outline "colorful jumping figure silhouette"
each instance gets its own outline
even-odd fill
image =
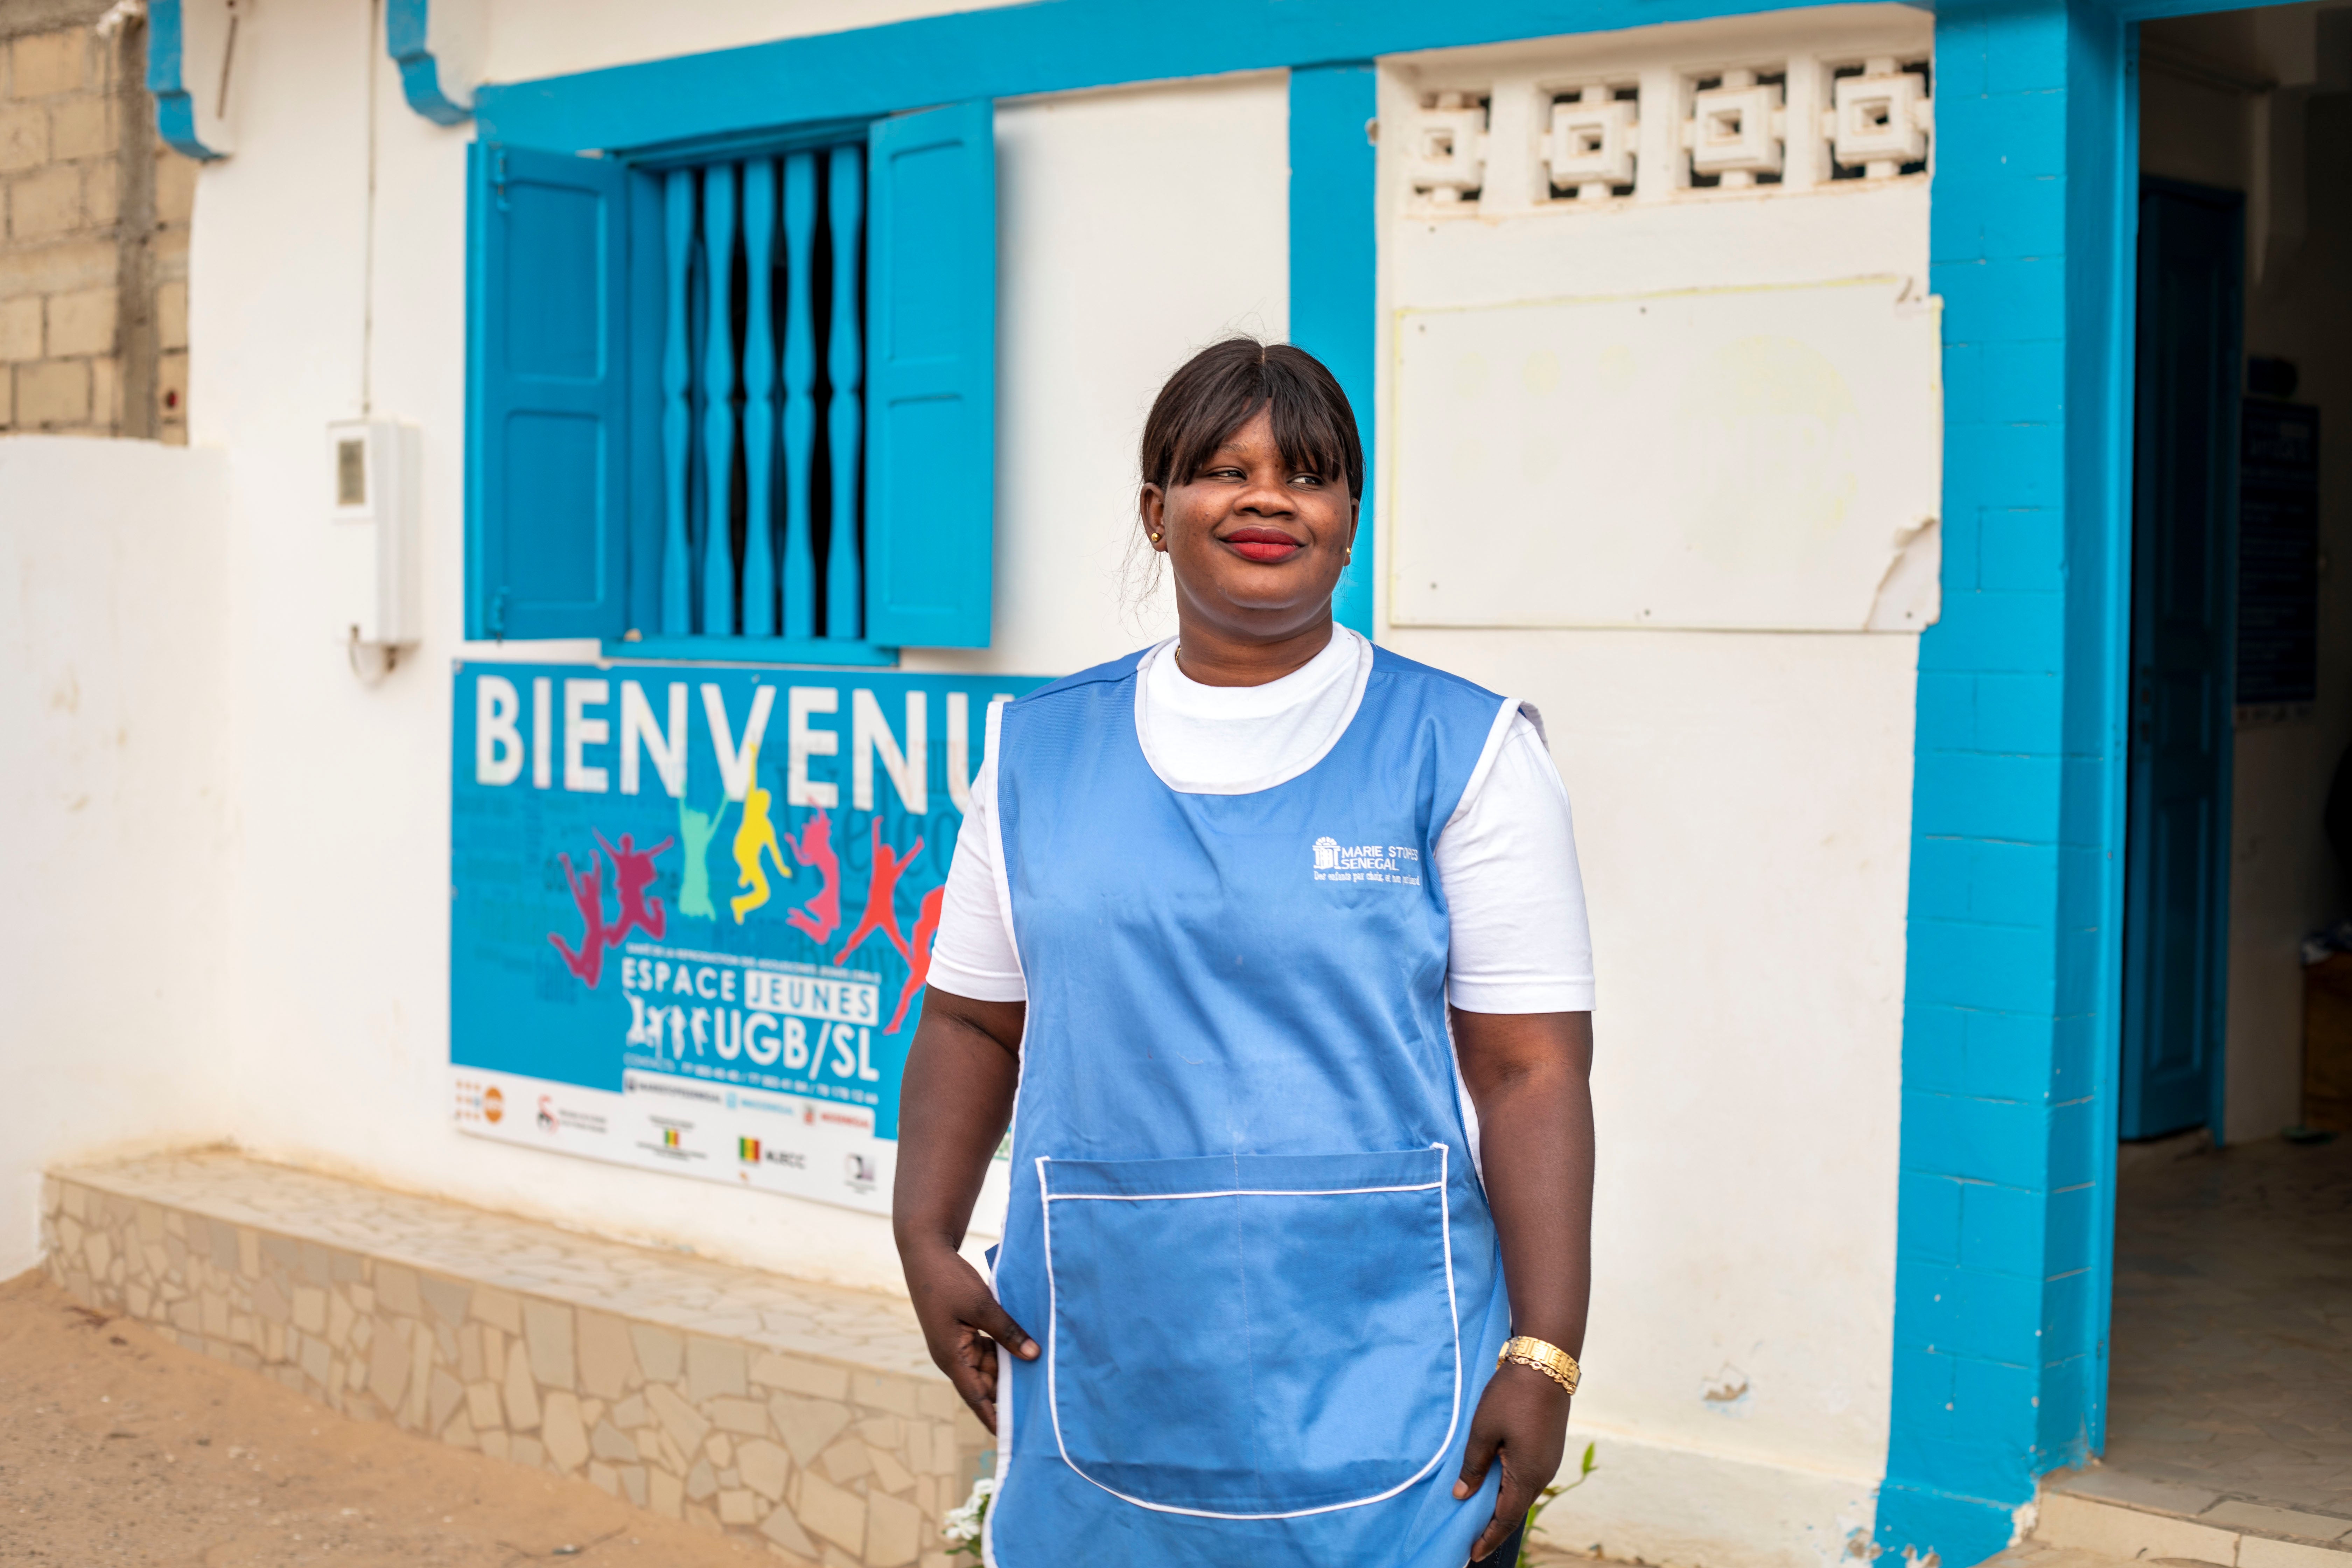
[[[923,847],[920,837],[903,858],[880,840],[881,819],[877,815],[871,822],[873,849],[866,906],[857,928],[833,961],[837,967],[870,935],[878,930],[886,933],[899,953],[911,964],[912,955],[908,943],[899,931],[895,913],[895,888],[899,877]]]
[[[688,807],[681,797],[678,807],[679,835],[684,846],[685,861],[677,901],[677,912],[687,917],[715,921],[716,911],[710,898],[707,854],[728,805],[723,799],[717,809],[707,814]]]
[[[730,901],[735,922],[741,925],[746,912],[767,904],[772,895],[761,861],[763,852],[782,877],[789,879],[794,874],[783,860],[773,822],[769,815],[773,794],[759,785],[757,769],[757,743],[746,745],[745,764],[749,784],[731,851],[739,870],[739,895]]]
[[[606,937],[607,945],[618,946],[632,929],[643,930],[649,937],[658,940],[665,934],[666,912],[660,899],[646,900],[646,890],[656,878],[654,860],[676,841],[671,837],[646,850],[635,850],[632,835],[624,833],[617,849],[599,833],[594,835],[612,862],[621,917]]]
[[[559,857],[585,927],[581,947],[575,953],[558,933],[549,932],[549,940],[559,951],[568,970],[593,989],[599,984],[604,951],[614,941],[603,916],[602,863],[592,857],[592,868],[585,874],[575,872],[566,854]]]
[[[940,923],[945,888],[944,884],[931,889],[922,900],[911,940],[910,972],[885,1035],[898,1033],[910,1005],[927,983],[934,937]]]
[[[787,837],[801,866],[817,868],[822,879],[821,890],[800,909],[787,912],[787,922],[822,947],[839,926],[838,858],[830,844],[830,816],[822,809],[797,834]]]

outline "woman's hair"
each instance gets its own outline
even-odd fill
[[[1142,480],[1164,488],[1186,483],[1206,465],[1222,442],[1263,408],[1269,408],[1274,438],[1286,464],[1329,481],[1345,480],[1351,498],[1361,499],[1364,464],[1360,435],[1350,405],[1338,381],[1317,358],[1292,344],[1266,344],[1248,336],[1234,336],[1202,350],[1171,375],[1156,399],[1144,426],[1140,453]]]

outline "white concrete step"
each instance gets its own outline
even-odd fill
[[[2224,1568],[2352,1568],[2352,1518],[2289,1508],[2210,1489],[2138,1477],[2116,1470],[2095,1468],[2078,1472],[2059,1472],[2045,1480],[2034,1539],[2048,1545],[2116,1559],[2210,1563]]]

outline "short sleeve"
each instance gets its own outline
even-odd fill
[[[1591,940],[1569,796],[1537,724],[1524,710],[1512,717],[1489,763],[1474,776],[1471,790],[1437,840],[1433,866],[1449,906],[1452,929],[1447,983],[1448,1001],[1465,1011],[1502,1014],[1588,1011],[1594,1005],[1595,986]]]
[[[1019,1002],[1026,999],[1025,984],[998,892],[995,865],[996,769],[992,752],[976,774],[947,879],[940,922],[931,951],[929,984],[953,994],[987,1002]]]

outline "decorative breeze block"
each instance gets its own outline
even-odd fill
[[[1750,186],[1758,174],[1780,174],[1783,165],[1783,92],[1779,83],[1759,84],[1752,69],[1725,70],[1719,86],[1693,93],[1692,117],[1685,131],[1695,173],[1717,175],[1726,188]]]
[[[1423,110],[1413,122],[1406,165],[1406,179],[1415,194],[1440,205],[1452,205],[1484,187],[1487,114],[1484,103],[1465,101],[1465,95],[1455,90],[1436,94],[1433,104]]]
[[[1574,187],[1580,200],[1607,199],[1617,188],[1633,183],[1640,111],[1636,101],[1619,99],[1612,87],[1586,86],[1577,100],[1554,102],[1542,152],[1553,188]]]
[[[1864,168],[1868,178],[1883,178],[1896,175],[1904,164],[1924,161],[1933,116],[1926,79],[1922,73],[1901,71],[1894,58],[1869,59],[1862,75],[1836,79],[1831,127],[1834,158],[1840,165]]]

